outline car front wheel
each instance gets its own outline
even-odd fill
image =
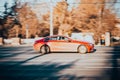
[[[87,53],[87,49],[85,45],[82,45],[78,47],[78,52],[82,54],[83,54]]]

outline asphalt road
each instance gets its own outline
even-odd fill
[[[1,46],[0,49],[0,80],[120,80],[120,47],[95,47],[96,51],[92,53],[83,54],[75,53],[77,52],[72,53],[68,53],[66,52],[60,53],[60,52],[43,55],[42,55],[38,53],[33,50],[32,46],[28,46],[4,47]]]

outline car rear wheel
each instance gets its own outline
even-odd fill
[[[43,45],[40,49],[41,54],[46,54],[50,52],[50,49],[47,45]]]
[[[82,54],[83,54],[87,53],[87,49],[85,45],[82,45],[78,47],[78,52]]]

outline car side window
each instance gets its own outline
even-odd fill
[[[69,40],[69,39],[65,37],[64,40]]]
[[[68,38],[61,36],[60,35],[59,40],[68,40]]]
[[[47,42],[51,39],[47,37],[43,40],[46,42]]]
[[[51,37],[50,40],[57,40],[57,37]]]

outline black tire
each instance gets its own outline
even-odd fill
[[[85,45],[80,45],[78,48],[78,52],[82,54],[83,54],[87,53],[87,49]]]
[[[49,46],[45,45],[43,45],[40,49],[40,53],[42,54],[46,54],[50,52],[50,50]]]

